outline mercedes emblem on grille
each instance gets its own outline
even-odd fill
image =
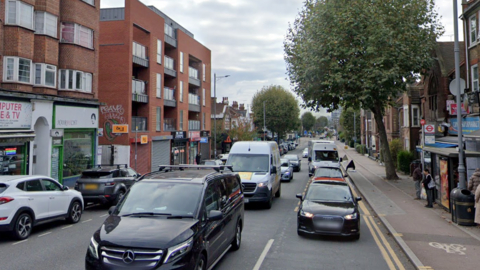
[[[122,258],[123,262],[126,264],[132,264],[130,263],[134,262],[135,258],[135,253],[131,250],[127,250],[123,253]]]

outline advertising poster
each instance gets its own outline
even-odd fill
[[[442,205],[448,209],[449,209],[449,192],[448,171],[448,161],[443,159],[440,159],[440,176],[441,184],[440,182],[441,190],[441,201]]]
[[[0,100],[0,128],[4,128],[8,129],[12,128],[29,129],[31,128],[32,116],[32,104],[25,102],[16,102],[10,101]]]

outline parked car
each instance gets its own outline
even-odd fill
[[[304,197],[302,193],[296,195],[301,201],[297,215],[297,233],[300,235],[335,235],[351,237],[355,240],[360,239],[360,213],[358,209],[358,203],[361,199],[361,197],[354,198],[351,190],[347,183],[335,181],[314,181],[309,186]]]
[[[288,143],[288,144],[290,148],[290,150],[292,150],[296,149],[296,147],[295,142],[291,141]]]
[[[110,204],[114,205],[118,203],[130,187],[136,182],[136,179],[141,175],[126,165],[99,165],[97,168],[86,170],[82,172],[81,176],[77,181],[75,185],[75,189],[80,191],[86,204],[90,202],[98,202],[104,204]]]
[[[328,180],[346,182],[346,177],[349,177],[348,176],[343,170],[341,167],[317,167],[314,173],[313,180],[313,181],[326,180]]]
[[[309,157],[308,156],[308,148],[305,148],[302,153],[302,157],[305,158]]]
[[[291,181],[293,178],[293,166],[288,159],[284,158],[283,158],[280,160],[281,164],[281,180],[284,181]]]
[[[212,170],[197,170],[195,165],[187,165],[190,169],[152,172],[143,176],[126,194],[120,204],[111,207],[109,211],[110,215],[92,237],[86,253],[85,269],[176,269],[180,270],[201,269],[211,269],[228,250],[239,250],[241,243],[241,235],[244,224],[244,197],[239,175],[228,171],[220,171],[221,167],[218,167],[219,172]],[[171,170],[176,166],[165,166]]]
[[[221,165],[225,164],[221,161],[222,160],[217,159],[215,160],[204,160],[204,165],[214,165],[212,166]]]
[[[78,191],[72,190],[49,177],[36,175],[32,176],[19,175],[13,176],[0,176],[0,231],[10,231],[16,239],[21,240],[28,238],[30,235],[34,226],[50,221],[62,218],[71,223],[76,223],[80,221],[84,207],[84,203],[81,195]]]
[[[297,155],[289,154],[291,155],[286,155],[282,158],[288,159],[292,165],[295,172],[299,172],[301,169],[301,162],[298,156]]]

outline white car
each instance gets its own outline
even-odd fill
[[[308,148],[305,148],[303,151],[302,156],[303,158],[307,158],[308,156]]]
[[[12,176],[0,176],[0,231],[10,231],[16,239],[22,240],[28,238],[32,231],[33,226],[56,219],[64,218],[71,223],[76,223],[80,221],[84,206],[83,199],[81,193],[75,190],[70,190],[53,179],[49,177],[36,175],[32,176],[26,175],[16,175]]]

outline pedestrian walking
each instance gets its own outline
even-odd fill
[[[413,172],[413,181],[415,182],[415,186],[416,196],[414,199],[415,200],[420,200],[421,198],[421,188],[422,174],[421,165],[418,165]]]
[[[195,158],[196,164],[199,165],[200,165],[201,159],[201,154],[199,153],[198,152]]]
[[[477,188],[480,184],[480,170],[478,167],[470,178],[468,184],[468,190],[474,193],[476,192]]]
[[[480,226],[480,185],[479,185],[476,190],[475,193],[475,217],[474,222],[477,223],[478,226]]]
[[[433,193],[434,187],[431,182],[434,181],[431,176],[428,169],[425,169],[424,172],[425,177],[422,182],[427,194],[427,205],[424,206],[428,208],[433,208]]]

